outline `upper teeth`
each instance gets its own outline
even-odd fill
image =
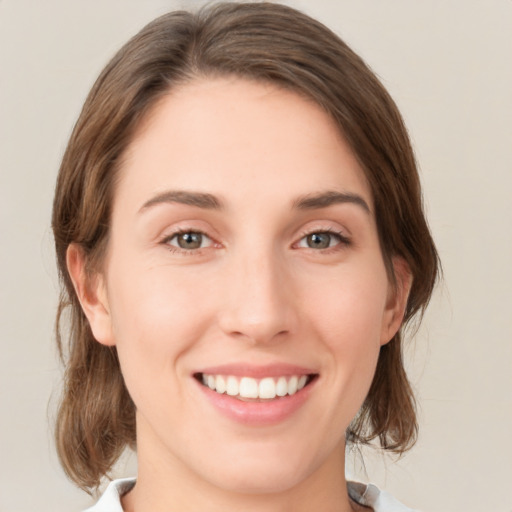
[[[271,399],[288,395],[293,395],[304,387],[307,381],[307,375],[284,376],[275,378],[271,377],[267,377],[259,380],[251,377],[239,377],[231,376],[202,374],[202,383],[218,393],[225,393],[231,396],[238,396],[242,398],[263,399]]]

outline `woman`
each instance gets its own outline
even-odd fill
[[[422,211],[420,185],[409,140],[396,106],[370,70],[341,40],[321,24],[288,7],[274,4],[220,4],[193,14],[176,11],[154,21],[127,43],[107,66],[92,89],[69,142],[58,177],[52,218],[58,262],[64,288],[58,315],[70,305],[71,330],[66,358],[66,384],[57,422],[56,436],[59,455],[67,474],[85,490],[96,487],[128,445],[138,450],[138,479],[113,482],[94,510],[156,511],[163,510],[326,510],[408,510],[383,491],[345,481],[344,454],[346,443],[367,443],[376,439],[384,449],[402,453],[414,443],[417,430],[413,396],[401,361],[401,330],[428,302],[437,274],[437,254]]]

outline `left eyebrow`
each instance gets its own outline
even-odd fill
[[[294,208],[302,210],[309,210],[325,208],[337,204],[343,204],[347,203],[356,205],[362,208],[366,213],[370,214],[371,212],[369,205],[360,195],[351,193],[346,193],[335,191],[326,191],[315,194],[310,194],[297,198],[293,203]]]

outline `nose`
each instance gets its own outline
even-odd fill
[[[271,343],[283,338],[294,330],[296,322],[295,306],[293,299],[293,283],[286,271],[286,266],[272,251],[268,251],[264,254],[260,253],[247,256],[233,257],[225,271],[222,307],[219,316],[219,325],[224,333],[254,343]]]

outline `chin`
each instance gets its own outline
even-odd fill
[[[209,480],[215,487],[239,494],[275,494],[284,493],[303,483],[321,468],[330,457],[322,457],[321,450],[311,450],[311,445],[304,446],[305,450],[300,450],[297,445],[288,446],[283,442],[276,445],[270,442],[270,445],[250,446],[249,449],[227,450],[215,466],[215,470],[211,471],[202,465],[200,478]]]
[[[297,474],[295,468],[285,467],[272,467],[267,463],[265,467],[261,467],[241,468],[238,465],[233,467],[230,471],[219,473],[215,475],[215,480],[210,482],[216,486],[232,493],[243,494],[277,494],[285,492],[293,488],[307,478],[307,475]]]

